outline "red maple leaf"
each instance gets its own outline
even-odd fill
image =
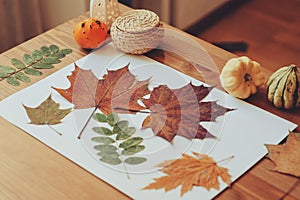
[[[139,100],[146,95],[150,93],[148,87],[149,81],[137,81],[134,75],[131,74],[128,69],[128,65],[124,67],[114,71],[112,70],[108,70],[106,75],[104,75],[102,79],[98,80],[91,70],[84,70],[75,65],[75,69],[70,76],[67,77],[70,82],[70,87],[66,89],[53,88],[70,102],[74,104],[75,109],[79,109],[96,107],[100,109],[104,114],[108,114],[112,112],[125,112],[129,113],[136,112],[140,110],[145,108],[138,103],[138,99]]]
[[[161,85],[157,87],[152,91],[149,99],[143,99],[143,102],[148,109],[150,109],[151,113],[144,121],[142,125],[142,129],[151,128],[155,134],[171,142],[176,135],[182,136],[188,139],[196,138],[201,139],[211,137],[215,137],[198,123],[205,121],[215,121],[217,117],[222,115],[231,110],[218,105],[215,101],[211,102],[199,102],[208,95],[210,88],[203,86],[196,86],[190,83],[183,87],[178,89],[171,89],[164,85]]]

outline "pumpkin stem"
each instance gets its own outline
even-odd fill
[[[252,81],[252,79],[251,75],[246,73],[244,76],[244,80],[245,82]]]

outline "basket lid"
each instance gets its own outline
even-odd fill
[[[137,10],[132,10],[122,14],[116,19],[114,23],[115,23],[117,28],[122,31],[129,32],[135,32],[146,31],[153,28],[154,27],[158,27],[160,22],[159,16],[155,13],[149,10],[141,9],[135,9]]]

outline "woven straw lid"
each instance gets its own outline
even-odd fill
[[[127,53],[136,54],[142,54],[149,51],[154,48],[159,44],[161,39],[163,35],[163,32],[161,28],[159,28],[160,24],[160,20],[157,14],[151,11],[142,9],[138,9],[136,10],[132,10],[120,15],[113,23],[111,29],[111,34],[114,45],[121,50]]]

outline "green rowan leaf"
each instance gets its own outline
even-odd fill
[[[100,158],[101,161],[106,163],[110,165],[117,165],[123,162],[120,160],[122,159],[113,157],[109,157],[103,156],[105,157]]]
[[[120,155],[116,152],[103,152],[101,151],[97,153],[98,156],[103,157],[111,157],[118,158]]]
[[[112,113],[107,116],[107,120],[109,125],[113,126],[120,120],[118,115],[116,113]]]
[[[27,54],[24,54],[23,57],[23,62],[24,60],[25,64],[30,65],[34,63],[34,60],[31,55]]]
[[[139,144],[142,142],[143,142],[143,138],[139,137],[135,137],[131,138],[123,142],[118,146],[121,148],[127,148],[138,145]]]
[[[93,127],[92,130],[96,133],[107,136],[109,136],[113,135],[113,132],[109,129],[105,127]]]
[[[93,137],[91,140],[98,143],[109,144],[111,144],[115,142],[115,140],[109,137]]]
[[[56,45],[50,45],[49,48],[52,53],[56,53],[59,52],[59,47]]]
[[[20,86],[20,81],[18,81],[16,77],[12,76],[10,77],[9,77],[6,79],[7,83],[8,83],[14,86]]]
[[[64,56],[66,55],[62,54],[54,53],[56,54],[51,54],[47,57],[50,58],[60,59],[66,57]]]
[[[117,147],[113,145],[109,145],[103,144],[105,145],[98,145],[94,146],[94,149],[98,151],[104,152],[108,152],[106,153],[111,152],[109,153],[115,152],[117,151]]]
[[[43,73],[33,68],[26,68],[25,70],[24,68],[24,73],[29,74],[27,75],[37,76],[41,76],[42,74]]]
[[[0,78],[4,78],[5,77],[9,74],[14,73],[16,70],[13,68],[8,66],[0,65]]]
[[[93,116],[93,119],[99,122],[105,123],[106,121],[107,123],[107,116],[103,114],[99,113],[95,113]]]
[[[122,155],[127,155],[125,156],[133,155],[144,150],[145,148],[145,146],[143,145],[135,145],[137,146],[132,146],[123,150],[122,153]]]
[[[126,163],[131,165],[135,165],[140,164],[147,161],[147,159],[143,157],[131,157],[127,158],[123,161]]]
[[[22,69],[26,68],[26,65],[20,60],[16,58],[12,58],[11,61],[12,65],[18,69]]]
[[[41,50],[42,54],[45,56],[49,56],[51,53],[50,48],[46,46],[42,46],[40,50]]]
[[[44,63],[35,63],[37,64],[33,64],[32,67],[36,69],[49,69],[54,68],[54,66],[50,64]]]
[[[36,61],[41,60],[43,57],[43,53],[39,50],[34,50],[32,54],[32,58]]]
[[[15,78],[23,82],[28,83],[31,81],[30,77],[29,77],[23,73],[21,72],[19,72],[15,74]]]
[[[41,63],[48,64],[57,64],[61,62],[59,59],[47,57],[48,58],[44,58],[42,61],[41,59]]]
[[[63,49],[61,50],[57,53],[66,55],[68,54],[71,54],[73,52],[72,49]]]
[[[59,107],[60,105],[54,101],[53,100],[50,94],[49,97],[43,102],[38,106],[34,108],[31,108],[24,105],[23,106],[25,109],[27,114],[31,121],[30,122],[31,124],[42,125],[52,125],[60,123],[63,118],[71,112],[72,108],[66,109],[60,109]]]
[[[116,133],[117,134],[121,132],[127,127],[128,127],[129,123],[128,121],[124,120],[117,122],[113,127],[113,133]]]

